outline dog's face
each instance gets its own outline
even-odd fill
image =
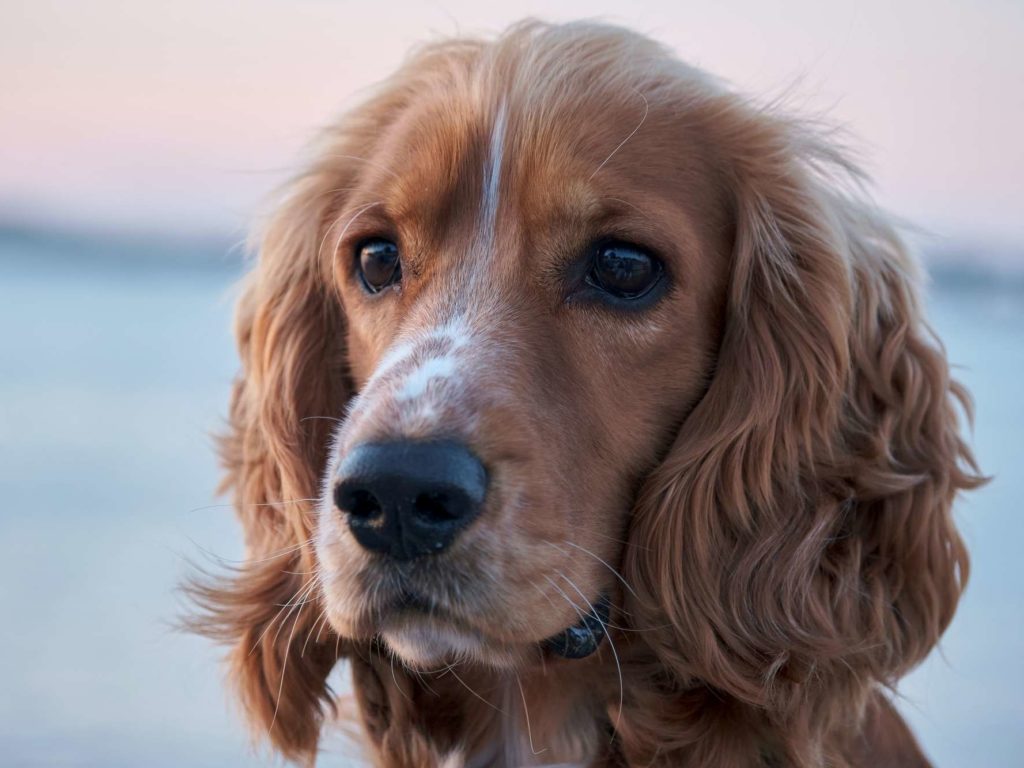
[[[326,135],[324,146],[271,219],[239,307],[237,332],[242,361],[222,453],[247,539],[249,557],[231,578],[193,589],[206,613],[196,626],[233,646],[232,672],[250,720],[288,757],[310,759],[332,699],[327,677],[339,657],[350,657],[361,710],[383,766],[427,765],[414,747],[522,744],[520,723],[490,724],[462,686],[449,690],[440,724],[428,718],[440,699],[418,700],[374,660],[380,637],[393,655],[420,672],[458,661],[505,693],[523,672],[522,703],[562,699],[543,720],[565,737],[551,759],[590,760],[611,728],[630,765],[755,765],[775,743],[779,762],[846,764],[837,751],[853,737],[866,697],[925,657],[953,615],[968,560],[949,511],[957,491],[977,485],[970,452],[958,433],[956,402],[965,398],[924,326],[904,246],[883,215],[847,191],[857,171],[831,143],[800,124],[750,103],[638,35],[603,26],[523,24],[492,43],[457,41],[426,48]],[[588,656],[587,662],[547,664],[549,656]]]
[[[319,512],[317,545],[329,621],[345,637],[380,635],[405,662],[425,668],[457,655],[496,664],[515,662],[611,600],[624,588],[617,576],[636,490],[706,386],[720,335],[731,232],[714,170],[669,114],[634,92],[580,91],[556,100],[537,90],[512,91],[499,85],[428,94],[411,104],[361,156],[365,169],[326,229],[323,257],[333,262],[332,278],[345,310],[350,372],[356,395],[336,433]],[[434,467],[432,477],[414,477],[425,464]]]

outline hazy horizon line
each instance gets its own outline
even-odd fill
[[[160,227],[140,227],[80,226],[53,222],[6,220],[0,214],[0,261],[19,260],[17,251],[23,249],[38,255],[40,250],[56,261],[80,261],[75,255],[88,248],[92,263],[128,265],[144,269],[158,267],[166,269],[239,270],[251,255],[246,232],[233,233],[211,228],[172,232]],[[905,233],[914,251],[918,253],[933,279],[955,278],[978,282],[1010,282],[1024,287],[1024,244],[1011,244],[966,237],[938,237],[926,232],[911,230]]]

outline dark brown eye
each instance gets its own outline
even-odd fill
[[[377,293],[390,285],[399,281],[401,277],[401,267],[398,246],[392,241],[382,238],[372,238],[362,242],[357,249],[358,268],[363,284],[370,293]]]
[[[619,299],[635,299],[645,296],[662,278],[662,267],[660,262],[642,247],[619,241],[605,241],[595,245],[592,264],[586,279],[589,284]]]

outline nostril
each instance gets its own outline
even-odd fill
[[[339,510],[347,513],[354,518],[366,520],[379,516],[383,510],[381,503],[373,493],[365,489],[352,489],[339,486],[335,489],[335,503]]]
[[[438,523],[448,522],[460,519],[463,515],[459,504],[453,500],[445,492],[425,492],[420,494],[415,498],[414,507],[418,516],[429,522]]]
[[[354,490],[351,495],[351,499],[348,509],[350,515],[360,518],[369,518],[374,517],[380,514],[382,510],[382,506],[378,500],[371,492],[364,490]]]

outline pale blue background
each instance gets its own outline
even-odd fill
[[[97,768],[265,765],[273,761],[249,752],[245,734],[221,687],[216,650],[204,641],[170,630],[180,606],[173,589],[186,570],[185,557],[200,558],[206,549],[228,559],[240,557],[239,535],[229,507],[210,507],[217,473],[209,435],[221,425],[236,360],[230,333],[232,287],[240,262],[219,243],[182,243],[155,247],[150,240],[53,239],[7,233],[0,243],[0,766],[93,766]],[[935,323],[978,404],[974,442],[983,468],[997,479],[962,503],[958,514],[974,558],[970,588],[942,648],[904,683],[902,707],[938,765],[953,768],[1024,766],[1024,620],[1021,499],[1024,495],[1021,447],[1024,430],[1024,281],[971,268],[957,273],[947,268],[928,294]],[[349,763],[333,741],[327,765]]]

